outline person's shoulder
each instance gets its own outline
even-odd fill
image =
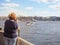
[[[10,20],[5,20],[4,24],[5,23],[8,23],[9,21]]]
[[[6,22],[10,20],[5,20],[5,22]]]

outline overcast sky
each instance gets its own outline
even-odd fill
[[[0,0],[0,16],[7,16],[9,13],[14,12],[18,15],[16,16],[21,16],[19,15],[24,16],[60,16],[60,0]]]

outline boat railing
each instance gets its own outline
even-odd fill
[[[17,40],[16,45],[35,45],[31,43],[20,37],[17,37]],[[1,30],[0,31],[0,45],[5,45],[3,37],[3,32],[5,31]],[[19,34],[20,36],[20,33]]]
[[[35,45],[31,43],[22,38],[18,37],[17,38],[17,45]]]

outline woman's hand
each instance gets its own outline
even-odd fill
[[[18,30],[20,30],[20,27],[18,27]]]
[[[16,32],[19,37],[20,35],[20,27],[18,27],[17,32]]]

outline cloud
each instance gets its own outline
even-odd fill
[[[34,15],[35,15],[39,16],[37,15],[41,16],[45,16],[50,13],[47,11],[35,11]]]
[[[38,3],[43,2],[47,2],[49,0],[30,0]]]
[[[18,7],[19,5],[20,4],[12,3],[2,3],[0,4],[1,6],[10,7]]]
[[[55,3],[57,4],[49,5],[48,7],[56,10],[60,10],[60,3]]]
[[[25,7],[26,10],[32,10],[34,8],[32,7]]]
[[[13,12],[17,14],[17,16],[24,15],[23,11],[13,8],[4,7],[0,7],[0,11],[1,9],[0,14],[1,15],[5,16],[3,15],[7,16],[9,13]]]
[[[60,0],[30,0],[38,3],[42,2],[45,3],[51,2],[54,3],[55,2],[59,2]]]
[[[10,2],[12,0],[7,0],[5,1]]]
[[[0,10],[14,10],[14,8],[20,6],[18,4],[14,3],[1,3],[0,6]]]
[[[0,7],[0,10],[4,9],[8,9],[8,7]]]
[[[54,11],[49,11],[45,10],[47,11],[35,11],[35,13],[31,13],[34,15],[39,16],[47,17],[45,16],[60,16],[60,11],[52,12]]]
[[[23,15],[23,12],[17,9],[19,5],[20,6],[21,5],[14,3],[0,3],[0,8],[1,12],[0,10],[1,13],[0,14],[3,15],[7,15],[12,12],[14,12],[18,15],[19,14]]]

